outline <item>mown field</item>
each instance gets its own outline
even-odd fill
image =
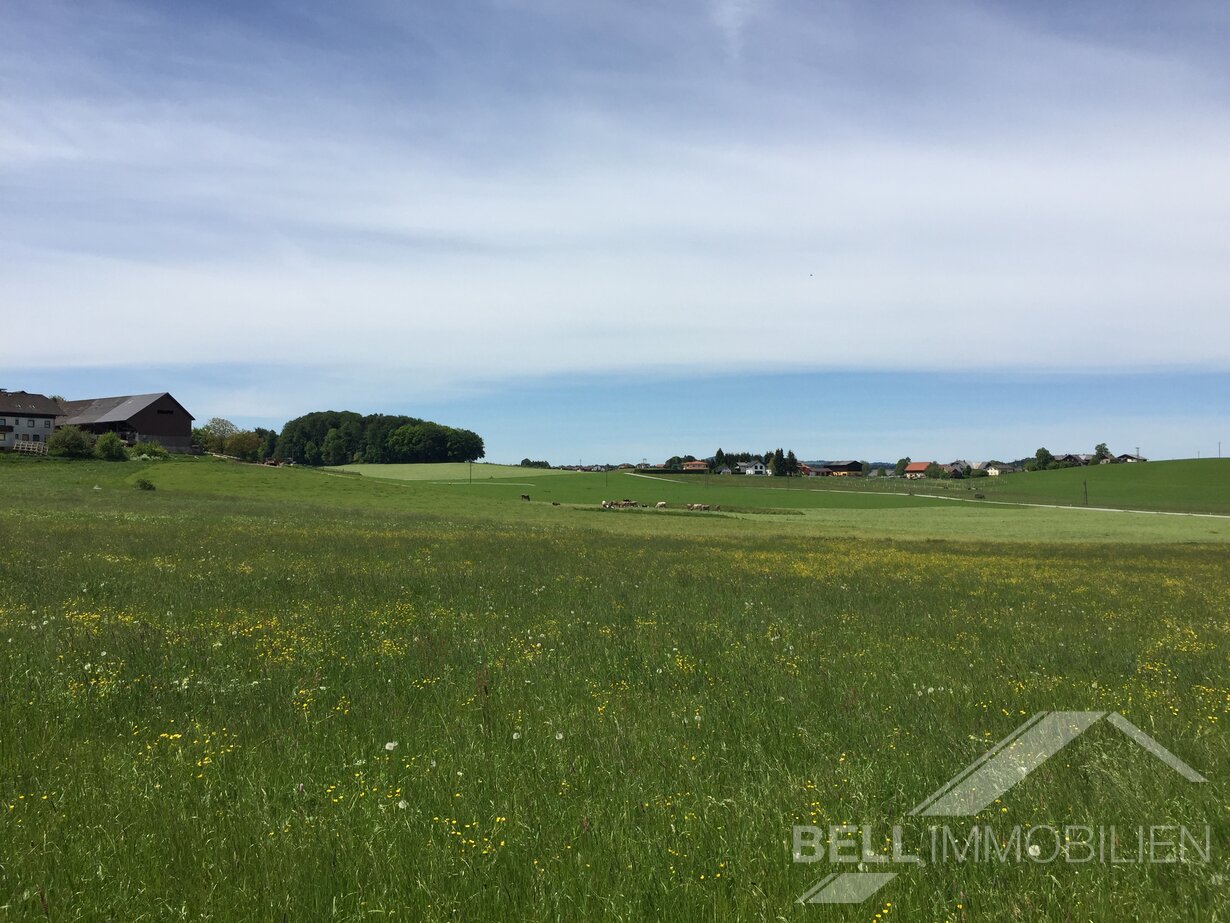
[[[597,512],[594,499],[638,481],[566,474],[483,488],[199,460],[117,464],[0,458],[0,919],[861,920],[1225,920],[1229,912],[1230,562],[1218,520],[985,507],[934,500],[661,484],[637,492],[646,503],[709,489],[723,513]],[[926,828],[904,814],[1033,712],[1056,709],[1118,710],[1209,778],[1190,784],[1113,730],[1094,729],[1007,794],[986,819],[998,824],[1210,825],[1212,861],[1163,865],[967,864],[914,868],[866,904],[846,908],[798,905],[797,898],[834,868],[791,862],[791,825],[858,823]],[[132,489],[143,476],[158,490]]]
[[[1022,472],[991,478],[910,481],[896,478],[817,478],[792,480],[789,488],[829,492],[837,490],[871,494],[898,493],[938,496],[972,501],[975,494],[982,494],[987,502],[1050,504],[1075,507],[1088,507],[1230,515],[1230,459],[1191,459],[1128,464],[1104,465],[1036,472]],[[779,478],[745,478],[755,486],[773,490],[782,486]]]

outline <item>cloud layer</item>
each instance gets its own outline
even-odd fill
[[[1191,367],[1227,371],[1230,197],[1230,94],[1224,64],[1228,20],[1218,5],[1168,5],[1163,12],[1093,4],[1079,13],[959,3],[891,8],[851,3],[574,4],[501,0],[470,6],[390,3],[244,6],[189,13],[161,4],[8,4],[0,15],[0,258],[7,331],[18,342],[51,342],[13,364],[86,366],[247,364],[315,366],[372,384],[397,382],[403,395],[440,395],[478,381],[589,370],[700,374],[729,369],[1121,369]]]

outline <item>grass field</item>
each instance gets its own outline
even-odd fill
[[[989,502],[1050,504],[1077,507],[1086,505],[1086,489],[1089,507],[1174,512],[1190,512],[1230,515],[1230,459],[1203,459],[1095,466],[1036,472],[1023,472],[992,478],[908,481],[903,479],[864,478],[835,478],[801,479],[791,487],[826,491],[843,490],[859,493],[908,493],[966,499],[982,493]],[[746,478],[757,485],[771,489],[780,486],[779,478]]]
[[[397,480],[460,481],[476,481],[480,483],[492,480],[522,479],[529,473],[540,477],[567,473],[556,469],[545,469],[483,463],[472,464],[460,463],[439,463],[435,464],[410,464],[388,465],[360,464],[342,466],[340,470],[371,476]]]
[[[969,504],[867,491],[772,490],[769,485],[683,483],[560,472],[480,486],[432,476],[391,478],[246,466],[210,459],[117,464],[0,457],[0,919],[881,920],[1226,920],[1229,840],[1230,561],[1220,520]],[[1009,792],[979,823],[1209,826],[1212,860],[1159,865],[964,863],[911,868],[869,902],[848,908],[798,905],[797,898],[835,867],[791,862],[791,826],[869,823],[926,835],[907,811],[1035,712],[1056,709],[1118,710],[1210,780],[1188,783],[1114,730],[1095,728]],[[598,512],[598,499],[627,496],[676,509]],[[702,498],[724,507],[721,514],[683,514],[676,505]],[[158,490],[132,489],[143,476]]]

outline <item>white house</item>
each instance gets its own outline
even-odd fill
[[[54,430],[56,418],[63,412],[58,403],[43,395],[20,391],[12,392],[0,390],[0,450],[45,452],[46,442]]]
[[[743,474],[751,476],[767,476],[769,473],[768,468],[761,462],[743,462],[739,463],[739,468]]]

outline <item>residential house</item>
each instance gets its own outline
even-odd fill
[[[909,479],[922,479],[926,477],[928,468],[936,462],[929,461],[927,462],[912,462],[906,465],[904,472],[904,476]]]
[[[684,461],[682,467],[683,472],[707,473],[709,469],[709,463],[703,460],[697,460],[693,461]]]
[[[741,473],[748,476],[769,476],[769,471],[767,467],[763,462],[755,461],[750,462],[738,462],[738,468]]]
[[[53,400],[43,395],[21,391],[11,392],[0,389],[0,450],[45,454],[47,440],[54,431],[57,417],[61,412],[59,405]]]
[[[1147,462],[1148,459],[1142,456],[1125,453],[1117,456],[1117,461],[1121,463],[1126,463]]]

